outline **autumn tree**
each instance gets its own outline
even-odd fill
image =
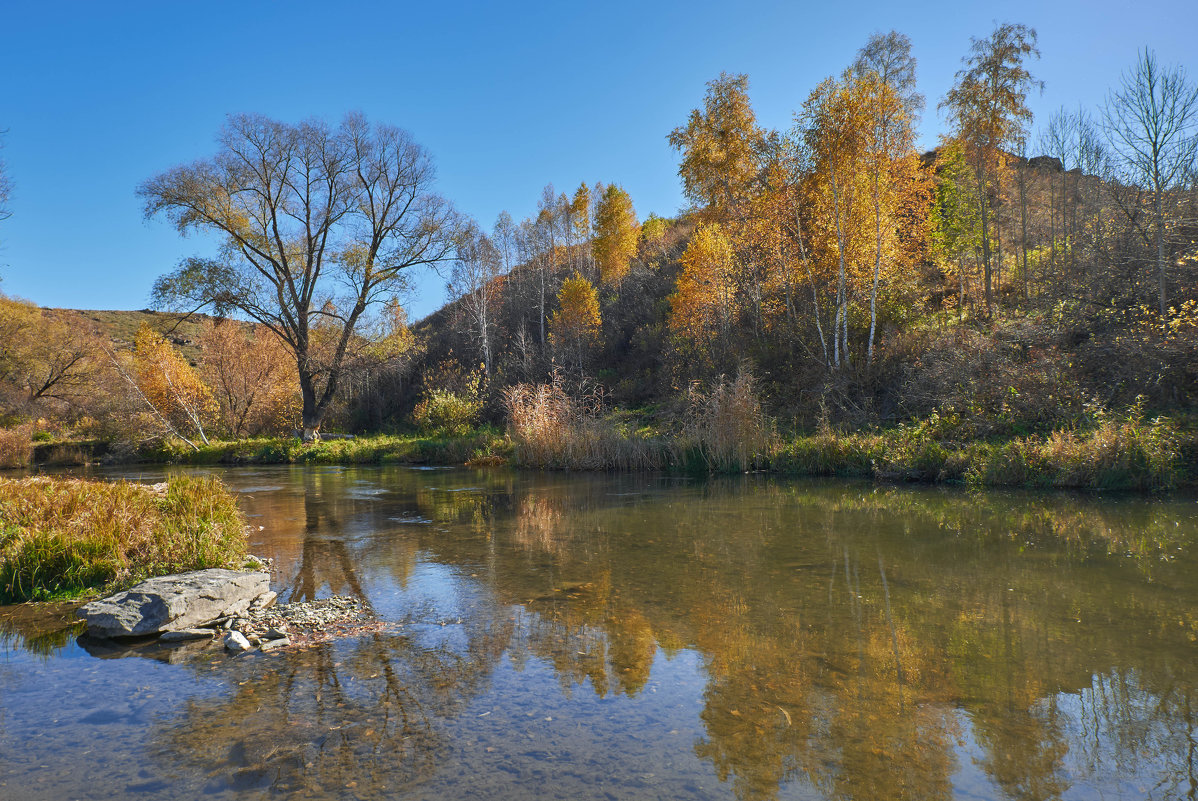
[[[594,225],[593,205],[590,188],[583,181],[576,190],[570,202],[570,221],[574,229],[573,240],[580,245],[580,258],[584,273],[593,275],[594,267],[593,250],[585,246],[590,238]]]
[[[1170,195],[1194,179],[1193,169],[1198,155],[1198,86],[1192,83],[1182,68],[1161,67],[1153,52],[1146,49],[1131,72],[1124,75],[1119,88],[1110,93],[1104,111],[1104,121],[1112,145],[1120,161],[1121,177],[1127,182],[1148,191],[1150,232],[1132,215],[1133,224],[1152,242],[1155,253],[1159,312],[1163,317],[1167,310],[1166,252],[1167,204]]]
[[[42,310],[30,303],[0,295],[0,416],[18,415],[36,411],[40,413],[69,411],[87,399],[93,390],[93,381],[103,362],[102,351],[92,327],[74,312]]]
[[[925,98],[917,89],[916,60],[911,52],[912,44],[909,37],[894,29],[884,34],[878,33],[871,36],[865,45],[858,52],[852,67],[853,73],[859,77],[872,75],[895,94],[902,108],[904,118],[911,127],[916,125],[925,105]]]
[[[744,196],[751,191],[758,172],[759,153],[765,135],[758,126],[748,96],[748,75],[723,74],[708,83],[703,109],[691,110],[687,124],[671,132],[667,140],[682,156],[679,171],[686,197],[716,220],[725,220]]]
[[[451,256],[457,222],[452,206],[433,192],[434,168],[428,153],[400,128],[369,124],[362,115],[352,114],[334,129],[319,121],[288,124],[259,115],[232,115],[218,137],[218,154],[152,177],[138,188],[147,218],[163,214],[182,235],[195,231],[216,234],[223,242],[218,258],[188,260],[155,284],[154,297],[159,305],[239,311],[281,338],[296,360],[305,440],[315,439],[343,378],[345,357],[372,309],[404,290],[406,276],[412,268],[438,264]]]
[[[133,365],[137,388],[144,399],[159,417],[169,422],[175,433],[193,432],[207,445],[209,441],[205,431],[218,408],[210,389],[191,366],[160,333],[143,324],[136,335],[133,352]]]
[[[594,256],[603,285],[618,287],[628,272],[631,260],[636,254],[640,228],[631,199],[621,187],[613,184],[608,186],[597,208],[592,242]]]
[[[504,259],[492,238],[482,233],[472,221],[466,225],[460,235],[450,279],[447,286],[449,296],[457,302],[466,316],[471,334],[477,342],[486,378],[491,379],[493,365],[492,341],[497,307],[500,297],[500,288],[498,280],[503,273]]]
[[[672,221],[651,213],[641,226],[641,236],[646,256],[660,257],[665,255],[668,234],[672,225]]]
[[[971,51],[963,60],[965,67],[956,74],[956,82],[939,106],[947,111],[956,136],[964,145],[966,159],[975,173],[975,185],[978,195],[984,287],[987,313],[993,313],[995,306],[993,250],[991,227],[993,216],[992,199],[996,191],[1005,151],[1016,147],[1033,115],[1027,103],[1028,91],[1043,84],[1034,78],[1025,65],[1026,59],[1039,57],[1035,30],[1021,24],[1005,23],[997,26],[988,39],[972,39]]]
[[[838,368],[851,364],[850,337],[850,306],[867,254],[869,186],[863,168],[870,121],[866,106],[858,95],[859,84],[847,73],[840,80],[828,78],[816,88],[805,103],[799,118],[796,133],[810,177],[809,196],[815,221],[812,232],[813,246],[830,257],[818,260],[824,264],[833,263],[834,269],[824,271],[834,274],[834,320],[831,349],[824,342],[824,350],[831,353],[831,367]]]
[[[679,261],[682,267],[674,292],[670,297],[670,328],[680,340],[691,344],[701,353],[714,345],[721,360],[730,342],[732,328],[736,315],[735,252],[720,224],[709,224],[696,230]]]
[[[201,376],[210,390],[221,429],[228,437],[239,438],[280,432],[294,428],[293,421],[301,411],[294,358],[282,342],[270,332],[236,320],[205,321],[199,338]]]
[[[558,308],[550,318],[550,340],[554,349],[572,358],[581,372],[585,354],[597,342],[602,321],[596,288],[580,273],[576,272],[563,282],[557,295]]]
[[[538,214],[526,238],[530,251],[528,261],[536,264],[539,287],[539,341],[543,349],[546,343],[547,304],[552,282],[558,271],[567,222],[566,207],[552,185],[548,184],[543,190],[538,205]]]

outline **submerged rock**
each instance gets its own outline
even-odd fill
[[[160,638],[160,641],[165,643],[201,639],[212,639],[215,633],[212,629],[200,628],[189,628],[164,632]]]
[[[78,616],[86,621],[89,634],[94,637],[106,638],[143,636],[198,627],[218,618],[244,614],[255,601],[269,594],[269,575],[262,572],[248,572],[220,569],[209,569],[149,579],[126,591],[87,604],[80,608]]]

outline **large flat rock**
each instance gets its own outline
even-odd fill
[[[107,638],[143,636],[191,628],[227,615],[244,613],[253,601],[269,592],[269,575],[262,572],[248,572],[223,569],[208,569],[150,579],[128,590],[87,604],[80,608],[78,615],[87,622],[88,632],[92,637]]]

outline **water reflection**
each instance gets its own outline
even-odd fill
[[[386,623],[381,631],[285,654],[230,658],[208,649],[187,656],[152,677],[180,694],[139,737],[105,758],[138,763],[145,797],[200,790],[220,798],[275,794],[319,798],[586,797],[905,799],[989,798],[1194,797],[1196,746],[1193,717],[1198,621],[1194,502],[954,492],[743,480],[694,484],[633,477],[516,476],[505,472],[292,469],[228,472],[261,529],[254,550],[276,558],[276,587],[287,600],[351,593],[370,603]],[[16,745],[38,698],[28,632],[6,668],[18,693],[0,698],[0,757]],[[73,691],[68,645],[53,663],[57,680]],[[143,670],[127,666],[114,679],[124,688],[148,681]],[[63,780],[55,791],[82,789]]]

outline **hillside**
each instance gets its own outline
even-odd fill
[[[47,313],[60,315],[70,313],[77,314],[94,325],[96,330],[118,350],[131,349],[136,333],[142,325],[149,325],[152,329],[161,333],[193,364],[198,362],[200,351],[198,345],[201,330],[205,322],[211,319],[208,315],[196,314],[185,317],[181,315],[147,310],[90,310],[44,309]]]

